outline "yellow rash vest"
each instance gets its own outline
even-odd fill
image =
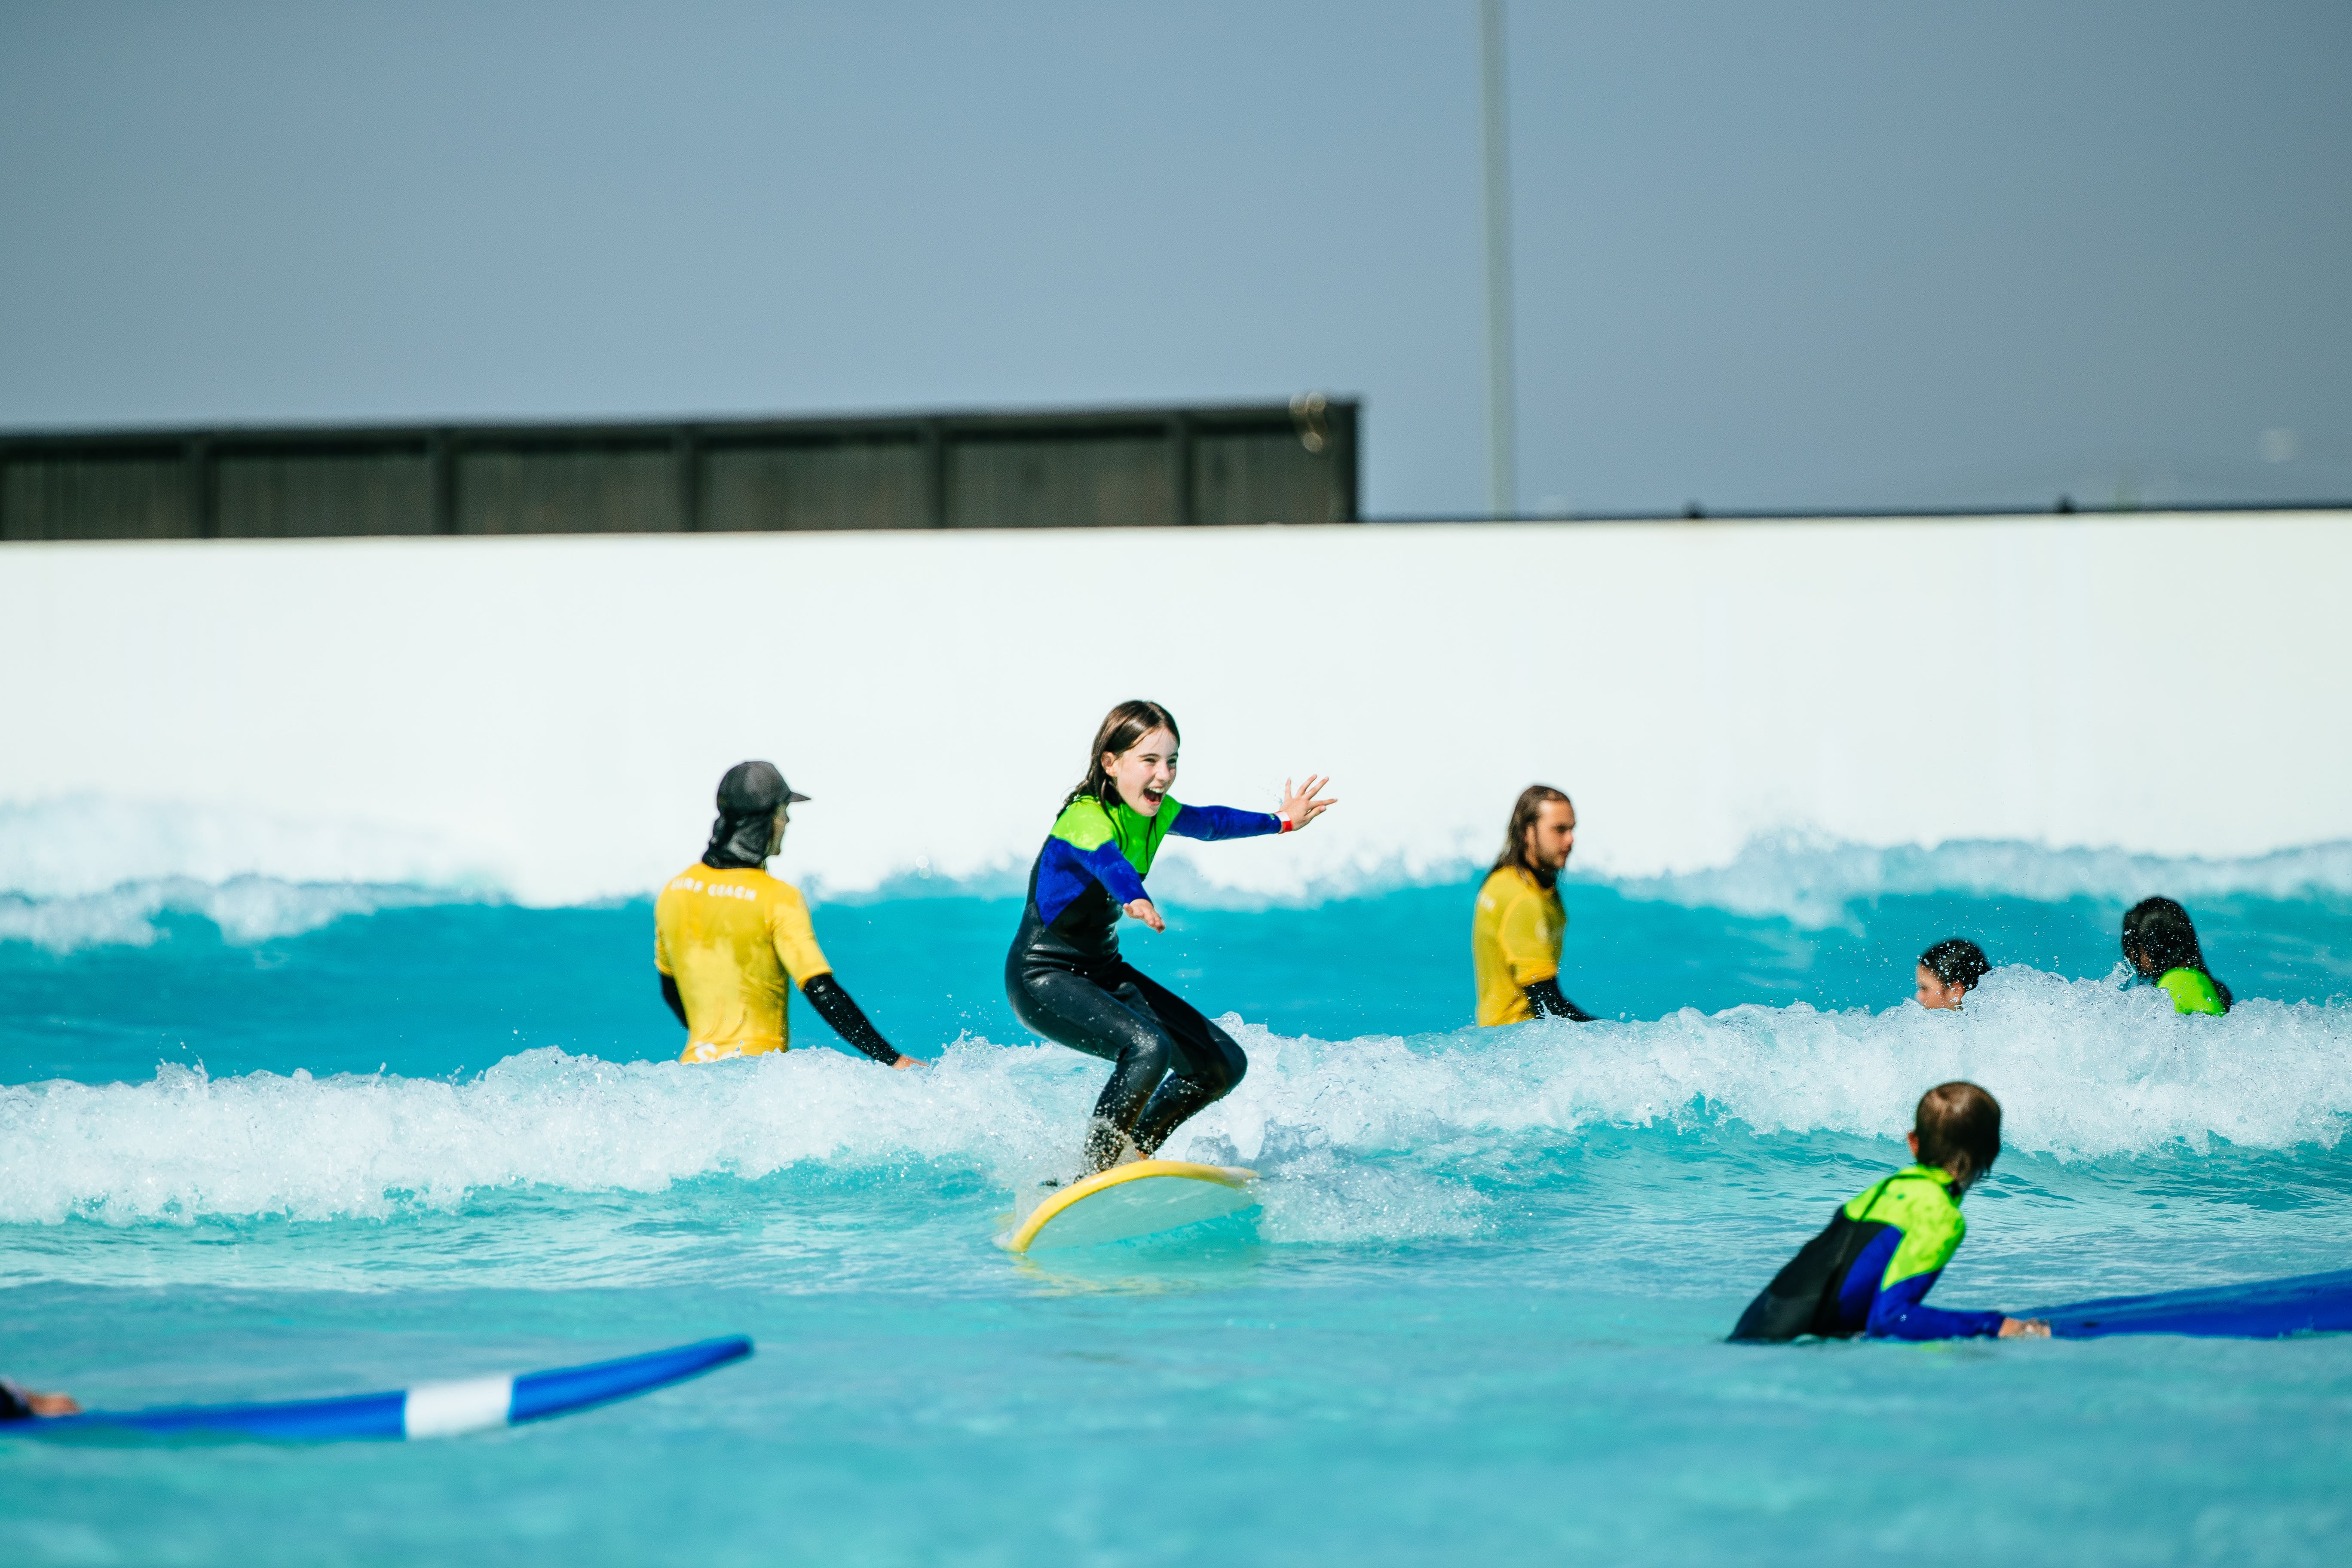
[[[698,1063],[788,1049],[788,982],[798,987],[833,970],[815,940],[806,904],[797,889],[756,868],[717,869],[698,862],[670,880],[656,900],[656,966],[675,980],[688,1020],[689,1040],[679,1059]]]
[[[1514,866],[1492,870],[1479,890],[1474,915],[1472,942],[1476,994],[1476,1022],[1483,1026],[1525,1022],[1538,1016],[1525,988],[1558,975],[1567,917],[1557,887],[1544,888],[1526,869]]]

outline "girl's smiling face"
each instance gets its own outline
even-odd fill
[[[1125,753],[1103,753],[1103,768],[1117,788],[1120,800],[1145,817],[1155,817],[1172,784],[1177,769],[1177,741],[1166,728],[1159,728],[1145,733]]]

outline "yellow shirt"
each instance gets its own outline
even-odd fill
[[[689,1023],[689,1041],[679,1059],[701,1062],[788,1049],[787,978],[799,986],[832,969],[817,943],[804,900],[795,889],[755,868],[718,869],[698,863],[674,878],[658,897],[656,908],[656,965],[676,980]]]
[[[1567,919],[1557,889],[1540,887],[1530,873],[1514,865],[1491,871],[1479,891],[1473,921],[1472,945],[1476,993],[1476,1022],[1483,1026],[1528,1021],[1537,1015],[1525,994],[1526,986],[1557,975]]]

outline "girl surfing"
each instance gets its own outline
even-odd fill
[[[1233,1089],[1247,1068],[1239,1045],[1192,1006],[1124,962],[1115,927],[1122,912],[1160,932],[1166,926],[1142,885],[1162,840],[1170,834],[1203,840],[1270,835],[1303,828],[1336,801],[1316,798],[1329,781],[1311,776],[1295,791],[1286,781],[1278,814],[1181,805],[1169,796],[1177,770],[1180,733],[1171,714],[1156,703],[1134,700],[1114,707],[1097,729],[1086,777],[1068,795],[1033,868],[1024,916],[1007,958],[1006,984],[1013,1009],[1024,1026],[1052,1040],[1112,1062],[1115,1068],[1093,1111],[1085,1147],[1086,1174],[1107,1170],[1129,1154],[1150,1158],[1180,1123]]]

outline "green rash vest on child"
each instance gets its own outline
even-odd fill
[[[2171,997],[2179,1014],[2223,1015],[2227,1009],[2215,984],[2209,976],[2193,968],[2180,967],[2167,971],[2156,984]]]
[[[1998,1335],[2003,1320],[2002,1312],[1951,1310],[1926,1306],[1924,1299],[1965,1237],[1966,1225],[1949,1171],[1916,1163],[1874,1184],[1837,1210],[1828,1226],[1792,1258],[1749,1306],[1731,1336],[1739,1341],[1785,1341],[1803,1334],[1931,1340]]]

